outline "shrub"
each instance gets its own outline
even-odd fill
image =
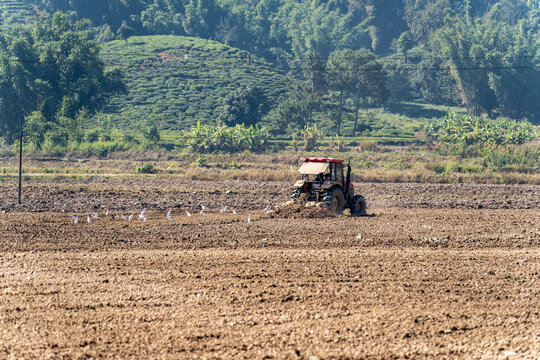
[[[160,135],[159,130],[156,125],[153,125],[149,127],[144,131],[143,132],[143,138],[149,142],[156,144],[155,143],[159,142],[160,138]]]
[[[538,160],[540,157],[540,148],[531,148],[523,146],[513,147],[506,147],[498,145],[491,145],[484,147],[482,153],[482,157],[486,165],[499,168],[507,166],[516,165],[529,168],[532,171],[538,171],[540,168],[540,163]]]
[[[207,159],[205,157],[199,156],[195,161],[191,163],[191,166],[198,167],[208,167],[207,163]]]
[[[86,141],[90,143],[97,142],[99,138],[99,131],[96,129],[91,129],[93,130],[89,130],[86,134]]]
[[[142,174],[150,174],[154,172],[154,169],[152,164],[143,164],[143,165],[137,168],[137,173]]]
[[[474,144],[495,144],[499,145],[516,144],[521,144],[528,140],[534,139],[537,135],[534,128],[529,122],[523,121],[522,122],[508,119],[499,119],[495,120],[486,118],[474,117],[464,114],[451,113],[444,117],[432,119],[425,128],[426,135],[432,139],[445,143],[461,143],[469,145]]]
[[[321,133],[318,129],[316,123],[312,126],[306,125],[304,128],[301,133],[304,139],[304,147],[306,151],[312,151],[316,148],[318,144],[317,140],[321,137]]]
[[[230,153],[248,150],[257,152],[262,151],[266,148],[269,139],[269,135],[264,127],[261,128],[252,126],[248,127],[241,125],[236,125],[233,127],[228,127],[224,125],[211,126],[207,125],[202,125],[198,121],[197,126],[188,131],[183,131],[182,134],[185,140],[186,145],[190,147],[192,151],[199,153],[209,153],[226,152]]]

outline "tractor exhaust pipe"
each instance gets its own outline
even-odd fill
[[[351,167],[350,162],[352,157],[349,157],[347,163],[347,172],[345,188],[345,193],[348,193],[349,191],[351,180]]]

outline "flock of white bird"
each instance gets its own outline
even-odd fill
[[[116,219],[126,220],[130,223],[134,218],[136,213],[132,213],[127,217],[122,214],[118,213],[113,217]],[[87,219],[88,224],[92,224],[93,220],[97,220],[100,218],[98,213],[93,213],[92,215],[88,214]],[[138,220],[143,221],[147,221],[146,208],[141,211],[141,212],[138,216]],[[173,221],[172,210],[173,209],[169,209],[166,216],[169,221]],[[201,204],[201,209],[199,213],[202,216],[206,216],[206,207]],[[72,215],[73,220],[75,225],[79,223],[79,219],[78,215]],[[227,212],[229,206],[224,206],[220,211],[222,214]],[[269,205],[263,211],[267,214],[271,213],[271,209]],[[186,209],[185,212],[188,217],[192,217],[191,213]],[[232,215],[237,215],[236,209],[231,209]],[[249,225],[252,220],[249,214],[247,221]],[[110,212],[108,208],[105,213],[105,216],[109,216]]]

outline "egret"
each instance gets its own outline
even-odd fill
[[[232,212],[235,216],[237,213],[233,208]]]
[[[191,217],[191,215],[188,210],[185,210],[187,216],[190,217]]]
[[[133,213],[129,216],[128,220],[131,221],[132,221],[134,214]]]
[[[96,213],[94,213],[93,216],[94,219],[99,219],[99,215]]]
[[[201,209],[200,214],[200,215],[205,216],[206,216],[206,212],[205,214],[203,209],[202,211]]]
[[[171,210],[170,208],[167,214],[167,219],[170,221],[174,220],[173,219],[171,215]]]
[[[89,214],[88,216],[87,214],[87,221],[90,225],[92,222],[92,221]]]
[[[145,214],[146,208],[144,208],[142,212],[140,214],[138,218],[140,219],[138,220],[144,220],[146,218]]]
[[[251,219],[249,214],[248,216],[248,220],[247,221],[249,225],[251,223]]]
[[[78,216],[77,215],[73,215],[72,217],[74,220],[74,224],[78,224]]]
[[[105,215],[106,216],[110,215],[109,214],[109,209],[107,209]]]
[[[224,206],[220,211],[220,213],[225,213],[227,209],[227,206]]]

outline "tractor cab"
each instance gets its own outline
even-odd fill
[[[344,160],[340,159],[325,157],[311,157],[302,159],[302,164],[298,170],[302,178],[295,183],[292,198],[294,200],[299,201],[315,202],[323,205],[328,208],[330,212],[337,214],[341,213],[345,207],[350,207],[353,214],[353,208],[355,201],[361,198],[363,205],[363,210],[365,213],[365,202],[362,197],[354,196],[354,186],[351,181],[351,173],[350,158],[347,164],[347,172],[345,176],[344,171]]]

